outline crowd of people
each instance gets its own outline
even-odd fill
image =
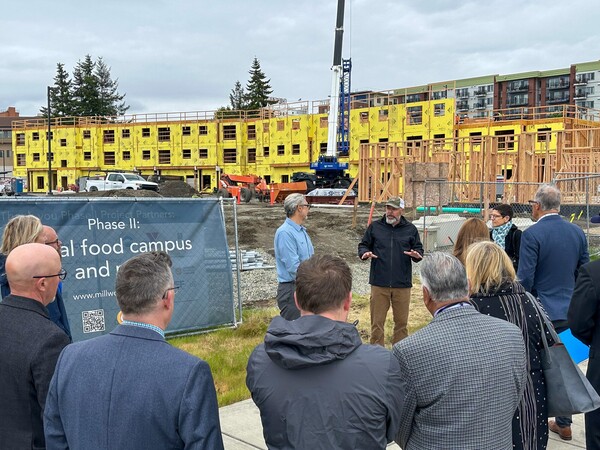
[[[571,439],[571,417],[557,417],[548,421],[547,395],[542,366],[543,336],[551,346],[554,342],[536,304],[540,302],[558,333],[570,327],[573,334],[591,347],[588,376],[595,388],[600,388],[600,365],[593,356],[600,343],[600,262],[589,263],[587,241],[581,229],[560,217],[560,192],[555,185],[542,185],[530,202],[536,223],[522,232],[514,225],[511,205],[496,205],[490,213],[491,229],[481,219],[467,219],[458,234],[453,255],[437,251],[425,255],[417,228],[404,217],[404,201],[398,197],[388,200],[383,218],[370,224],[358,246],[358,258],[370,262],[371,344],[364,344],[355,324],[347,322],[352,304],[352,274],[347,262],[336,256],[316,253],[304,224],[311,208],[304,195],[293,194],[284,199],[285,221],[275,234],[274,243],[278,283],[277,300],[281,315],[272,319],[263,342],[256,347],[248,360],[246,383],[261,416],[265,441],[269,449],[384,449],[392,440],[404,449],[546,449],[549,429],[565,440]],[[5,225],[0,252],[0,381],[4,397],[0,405],[0,448],[96,449],[137,448],[223,449],[217,402],[211,370],[205,362],[167,344],[164,334],[176,306],[176,292],[169,254],[160,251],[138,254],[120,266],[115,283],[116,298],[124,320],[109,334],[73,344],[62,298],[61,242],[55,230],[42,224],[35,216],[16,216]],[[409,336],[407,329],[412,285],[412,263],[418,263],[423,304],[433,318],[430,323]],[[600,412],[586,413],[587,449],[600,449]],[[384,323],[391,306],[394,325],[391,350],[385,348]]]

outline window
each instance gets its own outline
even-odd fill
[[[123,151],[122,154],[122,159],[125,161],[131,160],[131,152],[129,151]]]
[[[467,98],[469,97],[469,93],[468,88],[463,88],[459,89],[456,89],[456,97],[459,98]]]
[[[32,135],[32,140],[35,141],[39,141],[39,132],[33,132]]]
[[[16,145],[19,146],[24,146],[25,144],[25,134],[23,133],[17,133],[16,136]]]
[[[224,149],[223,154],[223,159],[224,163],[234,163],[234,165],[237,161],[237,149],[235,148],[231,148],[227,149]]]
[[[115,152],[104,152],[104,164],[107,165],[115,165]]]
[[[380,109],[379,112],[379,116],[378,116],[380,121],[384,121],[388,120],[388,115],[389,113],[387,109]]]
[[[83,153],[83,160],[86,161],[91,161],[91,152],[87,151]]]
[[[284,131],[285,129],[285,122],[283,120],[279,120],[278,122],[277,120],[277,131]]]
[[[43,189],[45,188],[44,177],[42,176],[37,176],[36,179],[37,189]]]
[[[142,137],[150,137],[150,128],[142,128]]]
[[[223,139],[228,140],[235,140],[236,138],[236,125],[224,125],[223,128]]]
[[[289,175],[282,175],[281,178],[281,182],[284,183],[288,183],[289,181]]]
[[[253,140],[256,139],[256,126],[254,125],[248,125],[247,132],[247,136],[249,140]]]
[[[268,132],[269,130],[269,122],[265,122],[264,124],[263,122],[263,132]]]
[[[53,163],[54,159],[54,152],[52,152],[51,154],[50,152],[50,158],[49,158]],[[46,158],[48,161],[48,153],[46,153]]]
[[[285,154],[285,146],[283,145],[278,145],[277,148],[277,155],[280,156],[284,156]]]
[[[365,123],[369,121],[369,116],[368,112],[364,111],[362,112],[360,112],[360,121],[361,123]]]
[[[182,149],[182,159],[191,159],[191,149]]]
[[[271,176],[269,175],[265,175],[264,177],[263,175],[263,180],[264,178],[265,182],[267,185],[271,183]]]
[[[207,159],[208,157],[208,149],[204,148],[200,148],[198,151],[198,157],[201,159]]]
[[[91,137],[91,131],[89,130],[83,130],[83,139],[90,139]]]
[[[292,144],[292,155],[299,155],[300,153],[300,144]]]
[[[25,166],[26,164],[26,155],[24,154],[18,154],[17,152],[16,156],[17,162],[17,166]]]
[[[66,147],[67,145],[67,139],[60,139],[60,146],[62,147]]]
[[[327,128],[328,126],[328,117],[321,117],[320,120],[320,128]]]
[[[471,145],[480,145],[482,141],[482,132],[471,132],[469,136],[470,136],[470,141]]]
[[[185,136],[190,136],[191,134],[191,127],[189,126],[183,126],[182,129],[182,135]]]
[[[69,161],[65,160],[61,160],[61,166],[62,168],[66,168],[67,166],[67,162]]]
[[[211,176],[209,175],[202,175],[202,182],[201,187],[202,189],[211,187],[211,181],[212,183]]]
[[[104,130],[103,133],[103,143],[114,143],[115,141],[115,131],[113,130]]]
[[[255,163],[256,161],[256,148],[248,148],[248,163]]]
[[[422,106],[414,106],[412,107],[408,107],[407,110],[407,114],[408,124],[411,125],[418,125],[422,123]]]
[[[440,116],[444,116],[445,114],[445,104],[443,103],[439,103],[441,104],[434,104],[434,116],[438,117]]]
[[[324,143],[320,143],[320,154],[326,154],[327,150],[327,142],[322,142]]]
[[[208,130],[206,125],[200,125],[199,128],[199,135],[208,135]]]
[[[292,130],[299,130],[300,128],[300,120],[298,119],[293,119],[292,122]]]
[[[537,136],[537,141],[540,142],[550,142],[551,140],[551,133],[549,133],[553,130],[550,128],[540,128],[536,131],[538,131]]]
[[[268,157],[270,153],[270,148],[268,146],[264,146],[266,147],[263,147],[263,155],[264,157]]]
[[[495,132],[495,135],[498,136],[498,151],[505,151],[514,149],[514,130],[501,130]]]
[[[170,128],[168,127],[159,127],[158,130],[158,140],[159,142],[163,142],[170,141]]]
[[[422,136],[411,136],[406,138],[407,142],[406,143],[406,155],[409,156],[413,154],[413,150],[418,148],[421,147],[422,140]],[[410,142],[413,141],[415,142]]]
[[[441,145],[445,144],[444,143],[445,138],[445,134],[434,134],[434,144]]]
[[[130,129],[122,129],[122,138],[125,139],[130,138]]]
[[[40,153],[33,153],[32,158],[33,161],[35,162],[40,161]]]
[[[169,164],[171,163],[171,159],[170,150],[158,150],[158,163],[161,164]]]
[[[145,160],[150,160],[151,158],[151,151],[149,150],[143,150],[142,153],[142,159]]]

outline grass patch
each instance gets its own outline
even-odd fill
[[[168,340],[172,345],[198,357],[208,362],[211,368],[215,383],[219,406],[224,406],[250,398],[250,394],[245,385],[246,367],[248,359],[255,346],[262,342],[271,319],[279,313],[278,309],[274,306],[266,308],[248,308],[243,311],[243,323],[236,329],[231,328],[218,330],[210,333],[175,338]],[[354,295],[351,311],[348,319],[349,323],[359,319],[357,327],[363,341],[368,343],[370,335],[370,319],[369,296],[362,296]],[[432,317],[423,305],[421,290],[419,285],[415,285],[412,291],[409,320],[409,335],[428,324]],[[385,336],[386,346],[390,349],[393,327],[393,323],[390,311],[385,327]]]

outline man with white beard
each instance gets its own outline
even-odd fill
[[[363,260],[371,259],[370,277],[371,291],[370,309],[371,313],[371,334],[370,343],[384,346],[384,325],[388,310],[392,305],[394,325],[392,345],[408,336],[407,327],[412,281],[412,261],[418,262],[422,259],[423,249],[417,228],[402,215],[404,210],[404,199],[395,196],[386,203],[386,214],[379,220],[374,222],[368,227],[362,240],[358,246],[358,256]]]

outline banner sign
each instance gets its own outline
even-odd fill
[[[163,250],[171,256],[173,263],[174,286],[180,286],[175,298],[175,312],[166,334],[180,333],[235,323],[232,269],[226,237],[224,219],[219,199],[93,198],[25,198],[0,200],[0,232],[13,215],[32,214],[40,218],[43,224],[55,228],[62,243],[61,254],[63,267],[69,274],[62,284],[62,293],[74,341],[84,340],[110,332],[117,325],[120,314],[115,295],[115,275],[120,265],[135,255],[150,251]]]

